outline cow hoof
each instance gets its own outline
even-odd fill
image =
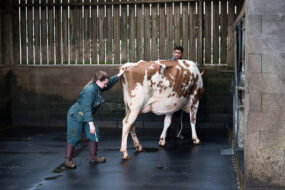
[[[139,152],[143,152],[143,147],[140,145],[136,147],[136,151]]]
[[[131,158],[128,154],[125,158],[122,154],[122,160],[130,160]]]
[[[194,144],[198,145],[202,143],[201,142],[197,137],[196,139],[192,139],[193,143]]]
[[[166,143],[164,139],[160,139],[159,144],[161,147],[164,147]]]

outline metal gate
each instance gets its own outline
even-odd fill
[[[233,94],[233,131],[234,137],[237,141],[238,148],[243,148],[244,130],[244,94],[245,86],[244,88],[245,82],[245,29],[244,16],[237,20],[237,21],[234,27],[234,63]]]

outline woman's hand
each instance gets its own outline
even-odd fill
[[[121,68],[119,71],[118,76],[119,77],[123,75],[125,71],[125,68]]]
[[[95,134],[96,133],[94,123],[93,121],[88,123],[90,127],[90,134]]]

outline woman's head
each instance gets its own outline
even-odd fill
[[[87,86],[92,83],[95,83],[102,89],[106,87],[109,80],[108,74],[106,72],[102,71],[98,71],[93,75],[92,79],[84,86]]]
[[[96,72],[93,78],[93,82],[97,82],[95,83],[102,89],[106,87],[109,80],[108,74],[106,72],[102,71],[97,71],[99,72]]]
[[[94,74],[93,79],[95,83],[98,79],[100,81],[104,81],[105,79],[109,79],[108,74],[106,72],[102,71],[98,71]]]

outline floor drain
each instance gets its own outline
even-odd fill
[[[234,152],[232,148],[225,148],[227,149],[222,149],[221,151],[221,155],[234,155]]]

